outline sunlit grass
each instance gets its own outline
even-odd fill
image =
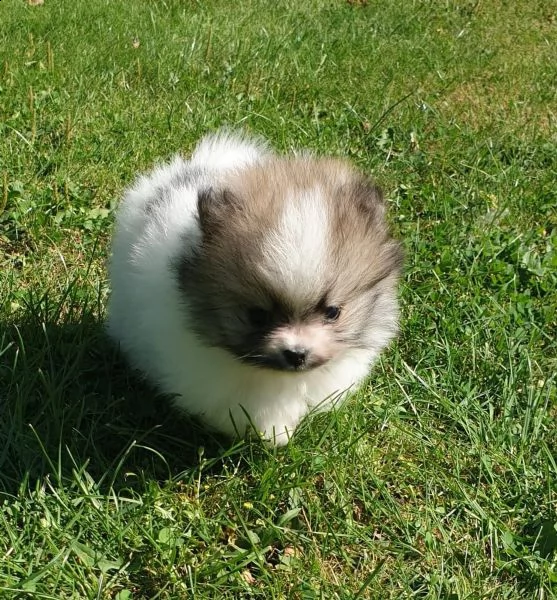
[[[557,414],[555,389],[557,317],[557,139],[555,135],[557,14],[548,2],[324,2],[198,2],[48,1],[35,7],[21,0],[2,0],[0,8],[0,596],[44,598],[334,598],[545,599],[557,596]],[[177,152],[188,152],[203,133],[223,125],[242,127],[266,136],[282,152],[297,147],[344,156],[378,179],[387,192],[394,229],[406,244],[407,262],[402,288],[403,320],[400,338],[383,358],[364,389],[342,410],[309,420],[287,448],[276,452],[246,442],[234,445],[177,416],[121,362],[102,330],[107,290],[105,264],[114,209],[124,186],[142,169]]]

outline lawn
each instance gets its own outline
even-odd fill
[[[201,1],[47,0],[37,6],[22,0],[0,1],[0,598],[105,599],[189,598],[336,599],[557,599],[557,6],[545,0],[414,0]],[[255,442],[232,444],[177,416],[126,367],[102,332],[108,289],[106,266],[114,208],[135,173],[178,152],[188,153],[201,135],[225,124],[265,135],[281,152],[302,146],[321,154],[341,155],[377,179],[386,191],[393,228],[406,247],[406,267],[401,286],[402,333],[377,365],[364,388],[337,412],[308,419],[287,448],[273,451]]]

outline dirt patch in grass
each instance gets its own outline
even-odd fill
[[[557,55],[555,51],[557,40],[557,11],[552,11],[542,2],[536,3],[491,1],[478,3],[466,26],[455,35],[454,46],[457,64],[453,79],[439,95],[435,103],[436,108],[450,119],[475,129],[482,129],[496,125],[510,126],[517,132],[537,132],[546,134],[554,130],[557,116],[556,111],[552,107],[556,106],[557,74]]]
[[[493,84],[483,78],[461,83],[448,93],[439,99],[437,108],[450,119],[465,124],[474,129],[479,130],[492,126],[503,125],[507,128],[510,122],[517,131],[527,129],[547,134],[554,130],[557,122],[557,113],[546,106],[539,106],[534,104],[527,98],[521,98],[516,95],[516,91],[510,85]]]

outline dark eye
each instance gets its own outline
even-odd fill
[[[250,324],[254,327],[259,328],[267,326],[271,321],[272,314],[269,311],[259,307],[252,307],[248,309],[247,314]]]
[[[324,315],[326,320],[331,321],[336,321],[339,317],[341,312],[341,308],[337,306],[327,306],[324,310]]]

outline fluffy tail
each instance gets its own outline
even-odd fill
[[[198,144],[193,153],[190,165],[198,167],[218,170],[242,168],[258,162],[273,154],[265,141],[256,137],[250,138],[244,133],[224,129],[215,133],[205,136]]]

